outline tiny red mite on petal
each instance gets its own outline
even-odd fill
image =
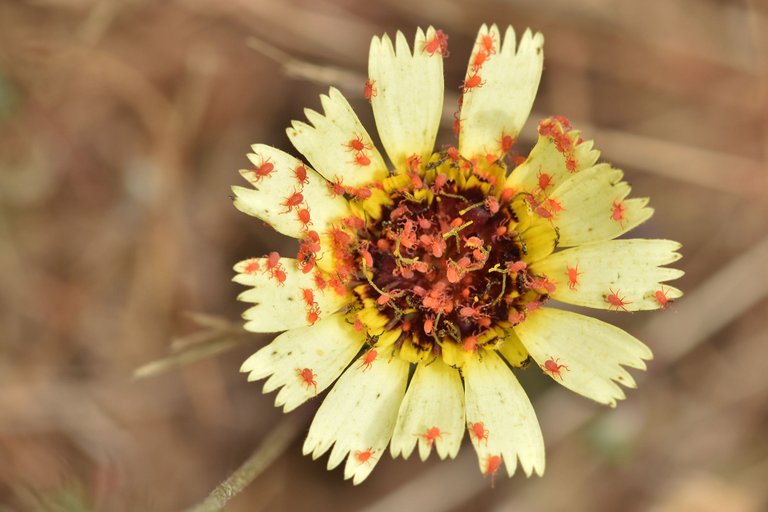
[[[448,36],[441,30],[437,30],[431,39],[426,42],[423,50],[431,56],[438,55],[445,57],[449,56],[447,48],[448,41]]]
[[[376,81],[371,79],[365,81],[364,88],[364,95],[365,99],[371,102],[372,98],[377,96]]]

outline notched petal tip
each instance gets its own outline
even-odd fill
[[[517,49],[514,29],[508,27],[503,42],[497,25],[492,25],[489,29],[485,26],[479,31],[467,69],[462,98],[459,149],[462,155],[469,158],[487,153],[488,142],[499,140],[501,136],[517,137],[530,112],[539,84],[543,67],[543,53],[527,44],[521,44]]]

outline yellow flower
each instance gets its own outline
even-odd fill
[[[253,145],[252,168],[240,171],[252,188],[234,187],[236,208],[270,223],[277,231],[300,240],[297,258],[281,258],[277,253],[237,263],[235,281],[250,287],[238,299],[253,304],[244,314],[246,329],[256,332],[286,331],[242,364],[249,380],[267,378],[264,392],[278,390],[276,404],[288,412],[334,384],[314,418],[303,449],[315,459],[330,450],[329,470],[346,460],[345,476],[358,483],[366,478],[389,444],[392,455],[410,456],[416,447],[424,460],[434,447],[441,458],[456,456],[466,430],[476,451],[481,472],[494,475],[503,463],[511,477],[519,463],[526,475],[545,470],[544,444],[534,409],[511,369],[534,363],[562,386],[612,407],[635,382],[623,366],[643,369],[652,352],[623,330],[590,317],[544,306],[550,298],[573,305],[627,311],[658,309],[682,295],[679,290],[659,284],[682,276],[682,271],[662,267],[679,259],[678,243],[664,240],[613,240],[651,217],[646,198],[627,199],[630,189],[619,170],[596,162],[599,154],[560,116],[539,123],[539,139],[527,159],[516,158],[512,145],[530,112],[543,69],[543,36],[526,30],[518,45],[511,26],[502,37],[496,25],[480,29],[464,83],[455,124],[459,145],[435,151],[434,146],[443,107],[443,58],[447,52],[447,36],[433,29],[418,30],[412,51],[401,33],[372,39],[366,90],[390,168],[344,97],[336,88],[322,98],[323,114],[306,109],[309,124],[295,121],[286,133],[312,167],[270,146]]]

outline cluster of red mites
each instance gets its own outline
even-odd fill
[[[481,36],[474,53],[471,57],[470,72],[460,87],[461,92],[459,96],[457,110],[454,114],[453,132],[458,136],[461,130],[461,111],[463,104],[465,94],[483,86],[485,82],[481,74],[482,69],[485,64],[496,52],[494,35],[490,34],[486,34]],[[508,136],[508,140],[502,139],[501,145],[502,149],[502,153],[506,154],[511,149],[513,138]]]
[[[243,273],[248,274],[255,274],[260,270],[265,273],[282,285],[286,279],[285,269],[280,261],[280,257],[279,253],[274,251],[266,256],[266,260],[263,270],[258,260],[254,258],[246,262]]]
[[[577,161],[575,155],[575,146],[581,144],[582,140],[580,137],[574,142],[568,134],[572,129],[570,122],[564,116],[552,116],[540,122],[538,128],[539,135],[550,137],[559,152],[563,154],[566,160],[566,167],[570,173],[576,172],[577,168]]]
[[[444,173],[438,173],[430,180],[409,183],[407,190],[392,192],[390,206],[385,207],[380,221],[357,228],[356,242],[341,236],[333,242],[342,272],[354,282],[368,283],[368,297],[375,299],[380,311],[389,317],[393,325],[414,336],[420,349],[439,351],[437,340],[458,342],[468,350],[474,350],[481,336],[498,322],[510,320],[510,310],[522,318],[554,290],[554,285],[544,277],[532,275],[521,258],[526,250],[518,232],[509,227],[517,221],[511,209],[511,194],[488,196],[479,186],[462,189]],[[434,195],[431,201],[417,200],[412,193],[418,188],[429,189]],[[453,161],[446,165],[459,166]]]

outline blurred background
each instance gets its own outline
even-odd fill
[[[0,511],[173,511],[195,505],[265,442],[276,449],[267,469],[227,506],[231,511],[410,510],[760,511],[768,509],[768,298],[768,107],[768,4],[760,0],[533,1],[177,0],[0,0]],[[454,462],[382,459],[370,478],[357,488],[301,453],[301,441],[319,399],[284,417],[258,384],[247,384],[238,369],[243,359],[272,338],[239,331],[238,285],[230,283],[232,263],[273,250],[295,253],[296,245],[234,209],[228,196],[252,142],[263,142],[291,151],[284,129],[332,85],[342,89],[373,134],[372,113],[362,96],[370,36],[401,29],[412,39],[416,26],[434,25],[450,35],[446,72],[446,116],[438,144],[452,142],[451,115],[476,32],[482,21],[545,33],[545,71],[532,117],[520,141],[523,155],[533,145],[537,120],[556,113],[568,117],[602,152],[604,160],[624,169],[636,196],[651,196],[656,215],[631,235],[681,240],[684,297],[662,313],[600,314],[647,342],[657,355],[635,390],[613,411],[559,388],[535,369],[518,372],[537,410],[548,448],[545,478],[483,479],[468,443]],[[150,367],[144,380],[132,378],[133,369],[175,353],[180,368]]]

